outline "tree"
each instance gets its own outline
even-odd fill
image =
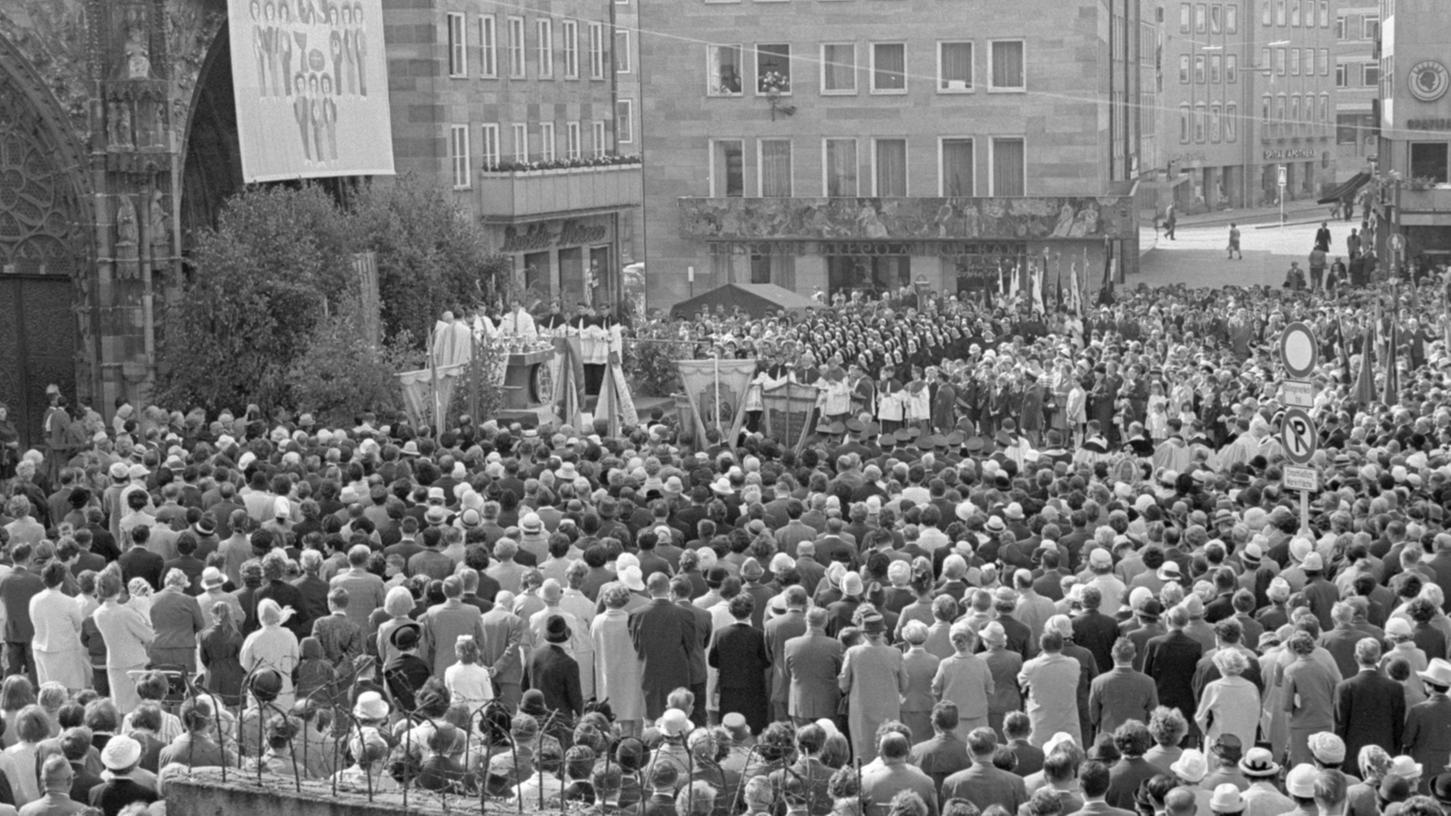
[[[420,368],[425,365],[424,356],[410,348],[411,339],[405,331],[380,347],[370,342],[363,327],[361,308],[356,297],[346,297],[333,314],[318,324],[304,350],[293,362],[286,375],[288,390],[297,412],[311,412],[321,424],[351,426],[359,412],[370,411],[380,415],[402,408],[396,372]]]
[[[416,344],[422,344],[434,322],[445,311],[468,313],[486,303],[505,297],[510,284],[510,260],[492,252],[478,227],[472,224],[437,185],[405,175],[390,183],[373,183],[363,188],[354,205],[353,217],[360,240],[359,249],[376,251],[383,327],[388,337],[407,330]]]
[[[305,346],[325,310],[325,296],[343,291],[350,273],[348,225],[333,201],[315,187],[292,189],[277,187],[250,190],[229,200],[216,229],[198,233],[192,259],[195,272],[178,301],[167,311],[165,336],[159,352],[157,398],[162,405],[198,405],[212,411],[256,403],[266,411],[289,403],[285,379],[288,368]]]

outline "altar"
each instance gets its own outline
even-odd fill
[[[555,391],[553,371],[551,365],[556,353],[551,344],[527,350],[510,351],[507,356],[502,390],[502,405],[496,416],[500,423],[518,422],[525,427],[536,427],[557,418],[552,402]]]

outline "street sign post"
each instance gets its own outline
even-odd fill
[[[1315,392],[1314,387],[1310,382],[1299,380],[1287,380],[1282,383],[1282,389],[1283,401],[1287,407],[1310,409],[1314,407],[1315,399]]]
[[[1285,488],[1300,491],[1305,494],[1318,491],[1318,475],[1315,469],[1308,467],[1291,465],[1285,467],[1283,471],[1283,483]]]
[[[1295,465],[1305,465],[1309,463],[1318,449],[1318,430],[1314,421],[1305,410],[1297,408],[1291,408],[1286,411],[1282,424],[1280,438],[1287,457]]]
[[[1314,331],[1307,325],[1300,322],[1290,323],[1282,332],[1279,344],[1280,357],[1289,379],[1298,380],[1306,380],[1310,378],[1319,362],[1319,350]]]

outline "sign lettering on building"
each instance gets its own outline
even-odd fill
[[[1412,119],[1408,119],[1406,123],[1407,128],[1411,130],[1430,131],[1451,131],[1451,118],[1416,118]]]
[[[510,226],[505,228],[505,238],[500,251],[506,253],[533,252],[546,250],[558,246],[577,246],[601,243],[607,239],[608,231],[604,225],[593,225],[573,220],[564,221],[559,233],[554,233],[546,223],[537,223],[530,225],[522,234],[517,228]]]
[[[1284,149],[1267,149],[1263,151],[1263,159],[1267,161],[1272,161],[1302,159],[1312,159],[1316,158],[1316,153],[1314,149],[1308,148],[1288,148]]]

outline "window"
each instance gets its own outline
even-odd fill
[[[1275,24],[1279,26],[1286,26],[1287,18],[1287,7],[1286,9],[1287,0],[1275,0]]]
[[[626,74],[631,73],[631,65],[630,30],[616,30],[614,54],[617,73]]]
[[[942,138],[940,142],[939,165],[940,184],[939,195],[949,197],[971,197],[975,195],[974,141],[969,138]]]
[[[1191,109],[1189,104],[1185,103],[1181,103],[1179,107],[1180,133],[1180,143],[1189,143],[1191,139]]]
[[[1210,33],[1217,34],[1221,33],[1223,24],[1222,18],[1223,14],[1223,5],[1215,4],[1210,7],[1209,23]]]
[[[856,47],[854,43],[835,43],[821,45],[821,93],[826,95],[837,94],[855,94],[857,90],[856,59]]]
[[[758,160],[758,186],[762,197],[789,197],[793,196],[792,173],[792,158],[791,141],[787,139],[763,139],[758,142],[759,155]]]
[[[1225,7],[1224,22],[1225,32],[1228,34],[1236,34],[1238,30],[1238,5],[1231,3]]]
[[[1272,0],[1258,0],[1261,4],[1262,14],[1262,26],[1270,26],[1272,23]]]
[[[1428,178],[1438,183],[1445,183],[1448,179],[1448,160],[1447,145],[1444,141],[1432,143],[1410,143],[1409,148],[1411,178]]]
[[[1233,54],[1225,55],[1225,82],[1231,84],[1237,82],[1238,78],[1238,64],[1237,55]]]
[[[561,25],[563,65],[565,79],[579,79],[578,41],[577,20],[562,20]]]
[[[1319,115],[1318,120],[1322,125],[1326,125],[1331,121],[1330,108],[1330,95],[1327,93],[1321,93],[1319,103]]]
[[[1322,76],[1329,76],[1329,59],[1330,53],[1328,48],[1323,48],[1318,50],[1317,54],[1318,60],[1318,73]]]
[[[1290,74],[1296,76],[1300,75],[1300,49],[1296,48],[1289,49],[1288,61]]]
[[[536,20],[536,50],[539,78],[550,78],[554,76],[552,19],[546,17]]]
[[[1024,138],[996,137],[991,140],[991,159],[990,196],[1026,196],[1026,167],[1025,142]]]
[[[906,76],[905,43],[872,43],[871,48],[871,58],[870,73],[871,79],[870,92],[875,93],[906,93]]]
[[[582,135],[580,123],[575,121],[571,121],[566,124],[566,159],[573,161],[581,158],[583,149],[582,142]]]
[[[907,174],[907,143],[905,139],[888,138],[873,140],[873,195],[879,197],[904,197],[908,195]]]
[[[1362,19],[1362,34],[1361,39],[1368,40],[1377,40],[1379,37],[1380,21],[1378,16],[1367,16]]]
[[[590,22],[588,32],[588,50],[591,79],[605,79],[605,63],[604,30],[602,23]]]
[[[607,154],[609,145],[607,139],[606,122],[599,120],[592,121],[592,140],[593,154],[596,158],[603,157]]]
[[[740,96],[742,92],[741,67],[741,45],[711,45],[707,47],[708,71],[708,82],[707,95],[718,97]]]
[[[1209,106],[1209,138],[1212,143],[1219,143],[1221,139],[1221,104],[1214,103]]]
[[[1225,107],[1224,130],[1224,138],[1225,142],[1233,143],[1237,140],[1238,109],[1236,103],[1227,103]]]
[[[450,127],[449,154],[453,176],[453,188],[457,190],[469,189],[471,185],[471,174],[469,150],[469,129],[467,125],[453,125]]]
[[[1181,55],[1179,61],[1179,79],[1181,84],[1189,84],[1191,80],[1190,55]]]
[[[508,17],[507,22],[508,34],[509,68],[510,78],[521,78],[525,76],[526,66],[525,41],[525,20],[521,17]]]
[[[1206,56],[1199,55],[1194,57],[1194,80],[1195,84],[1204,84],[1206,80]]]
[[[615,107],[615,123],[618,143],[633,143],[633,100],[616,100]]]
[[[1287,135],[1289,131],[1288,121],[1286,117],[1287,103],[1287,95],[1282,93],[1277,95],[1276,100],[1276,106],[1274,118],[1274,129],[1277,134],[1281,136]]]
[[[1295,133],[1299,132],[1300,118],[1300,106],[1301,98],[1299,94],[1290,95],[1289,102],[1288,117],[1286,123],[1290,132]]]
[[[1222,55],[1210,55],[1209,62],[1209,82],[1216,85],[1220,84],[1222,76]]]
[[[511,126],[511,139],[513,147],[513,160],[518,163],[526,163],[529,157],[527,124],[514,122]]]
[[[1345,64],[1337,64],[1335,67],[1335,86],[1338,88],[1343,88],[1348,86],[1348,66]]]
[[[1207,13],[1205,4],[1201,3],[1195,6],[1195,33],[1206,33],[1207,29]]]
[[[859,195],[858,172],[857,140],[849,138],[828,138],[823,141],[823,184],[824,194],[828,197],[854,197]]]
[[[1375,87],[1379,84],[1380,76],[1379,66],[1374,63],[1366,63],[1362,65],[1362,85],[1366,87]]]
[[[989,91],[1026,91],[1025,42],[1021,40],[990,41],[990,52],[991,58],[989,84]]]
[[[1287,55],[1287,50],[1283,47],[1279,47],[1275,49],[1275,73],[1281,76],[1286,75],[1287,69],[1286,61]]]
[[[1180,14],[1179,29],[1180,33],[1185,34],[1191,33],[1191,28],[1192,6],[1188,3],[1182,3],[1180,6]]]
[[[1347,21],[1345,15],[1338,15],[1335,22],[1336,40],[1344,41],[1347,37]]]
[[[448,66],[449,77],[467,77],[467,35],[466,18],[463,13],[447,13]]]
[[[1316,71],[1315,62],[1316,50],[1311,48],[1306,48],[1302,50],[1302,75],[1309,77],[1314,76]]]
[[[939,42],[938,47],[938,91],[944,93],[965,93],[973,90],[973,44],[969,42]]]
[[[1319,24],[1321,28],[1328,28],[1330,17],[1328,0],[1318,0],[1318,12]]]
[[[1272,115],[1273,113],[1273,97],[1266,93],[1262,98],[1261,118],[1263,127],[1268,131],[1272,131],[1273,127]]]
[[[710,196],[715,197],[744,197],[743,141],[739,140],[712,140],[711,148]]]
[[[553,162],[556,158],[555,124],[551,122],[545,122],[540,124],[541,144],[541,160],[547,162]]]
[[[1272,53],[1270,48],[1266,47],[1261,49],[1260,56],[1260,61],[1258,66],[1261,70],[1266,71],[1270,70],[1272,63]]]
[[[1289,25],[1292,27],[1297,27],[1301,25],[1301,0],[1290,0],[1289,5]]]
[[[1206,136],[1206,107],[1205,103],[1197,103],[1195,106],[1194,129],[1194,141],[1197,143],[1204,143]]]
[[[789,44],[766,44],[756,46],[756,69],[757,93],[763,94],[774,90],[786,95],[790,95],[792,84],[791,61],[791,48]]]
[[[481,169],[488,171],[497,169],[501,159],[499,125],[490,123],[481,125]]]
[[[496,18],[492,15],[484,15],[479,18],[479,34],[481,57],[481,76],[488,78],[494,78],[498,77]]]

